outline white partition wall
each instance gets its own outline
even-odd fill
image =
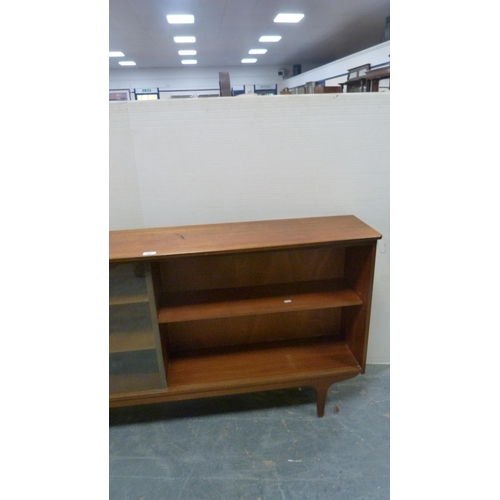
[[[110,138],[114,137],[110,149],[110,229],[180,225],[348,214],[354,214],[384,235],[378,246],[368,363],[389,363],[389,93],[365,93],[360,94],[322,94],[259,97],[247,96],[206,99],[146,101],[110,103]]]
[[[127,107],[117,102],[110,103],[109,132],[109,206],[110,226],[112,230],[143,227],[143,214],[140,197],[133,142],[131,138]]]

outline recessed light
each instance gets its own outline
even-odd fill
[[[123,66],[134,66],[137,64],[133,61],[120,61],[119,64]]]
[[[193,65],[191,64],[197,64],[197,60],[191,59],[187,60],[181,60],[182,64],[191,65],[189,64]]]
[[[124,57],[124,53],[119,51],[110,51],[109,53],[109,57]]]
[[[274,20],[274,22],[279,23],[296,23],[300,21],[304,16],[304,14],[297,14],[279,13]]]
[[[190,24],[194,23],[194,16],[192,15],[167,15],[166,17],[169,24]]]
[[[259,42],[277,42],[283,37],[279,36],[262,36],[259,38]]]
[[[255,58],[245,58],[240,61],[243,63],[254,63],[258,60]]]
[[[196,38],[193,36],[175,36],[174,39],[175,43],[192,43],[196,42]]]
[[[267,51],[267,49],[252,49],[247,53],[252,54],[265,54]]]
[[[197,53],[197,51],[195,50],[179,50],[178,53],[179,55],[184,56],[196,55]]]

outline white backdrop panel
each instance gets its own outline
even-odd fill
[[[243,96],[223,98],[110,103],[111,115],[120,113],[120,119],[110,119],[110,128],[119,127],[124,147],[110,149],[111,163],[116,167],[117,159],[112,156],[125,156],[124,169],[129,173],[134,162],[137,173],[137,186],[113,185],[117,176],[110,176],[112,199],[117,200],[117,191],[123,188],[123,212],[115,201],[110,206],[110,229],[122,228],[125,218],[130,215],[128,227],[151,227],[331,215],[354,214],[383,234],[378,248],[368,361],[372,363],[389,362],[389,206],[390,130],[389,93],[275,96]],[[140,194],[142,214],[131,214],[137,207],[136,192]],[[123,129],[129,126],[128,135]]]

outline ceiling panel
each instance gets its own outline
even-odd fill
[[[119,68],[119,60],[135,60],[137,68],[183,68],[178,51],[183,48],[193,48],[197,50],[198,67],[226,67],[239,65],[250,49],[263,47],[268,49],[267,54],[257,56],[257,65],[289,66],[295,64],[318,66],[384,42],[386,18],[390,15],[390,0],[109,0],[109,50],[123,51],[125,58],[109,58],[109,68]],[[191,25],[168,25],[166,15],[171,13],[189,13],[195,15],[195,23]],[[306,15],[298,24],[273,23],[273,18],[280,12],[300,12]],[[194,35],[197,39],[195,44],[174,44],[173,37],[177,35]],[[281,41],[277,43],[258,43],[259,37],[265,34],[282,35]]]

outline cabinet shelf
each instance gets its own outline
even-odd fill
[[[165,323],[249,315],[257,311],[261,314],[362,305],[362,301],[354,291],[348,288],[344,280],[320,280],[305,282],[236,288],[169,293],[163,295],[162,305],[158,314],[158,323]]]
[[[358,375],[362,370],[346,343],[341,341],[333,341],[328,337],[314,339],[304,339],[293,341],[264,343],[243,347],[198,350],[179,353],[170,360],[168,369],[169,393],[180,391],[186,392],[221,388],[242,387],[251,385],[280,382],[336,375]]]
[[[155,349],[155,342],[153,332],[149,331],[141,331],[137,332],[117,332],[110,333],[109,340],[109,352],[111,353],[130,352],[144,350]]]
[[[161,386],[162,382],[160,375],[157,373],[129,373],[125,375],[110,375],[109,380],[109,390],[110,394],[114,393],[119,394],[134,391],[145,391],[154,390]]]
[[[146,294],[135,294],[137,295],[119,296],[110,296],[109,301],[110,306],[124,305],[133,304],[146,303],[150,300]]]

